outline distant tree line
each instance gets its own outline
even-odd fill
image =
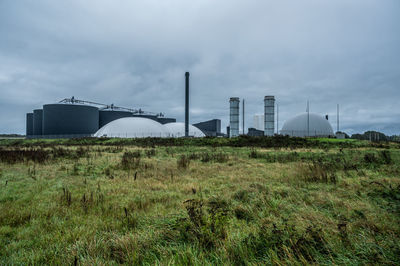
[[[398,135],[386,136],[384,133],[376,131],[367,131],[362,134],[356,133],[357,134],[352,134],[351,137],[353,139],[363,140],[378,141],[395,141],[400,142],[400,136]]]
[[[0,134],[0,137],[25,137],[25,135],[15,134]]]

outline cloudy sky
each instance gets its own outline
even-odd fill
[[[336,104],[341,106],[341,129],[351,133],[375,129],[390,134],[400,134],[400,0],[308,0],[297,1],[237,0],[142,0],[71,0],[65,1],[43,0],[0,0],[0,133],[25,133],[25,113],[49,103],[73,96],[77,98],[164,113],[182,122],[184,117],[184,72],[191,72],[191,123],[214,118],[222,119],[223,128],[229,123],[229,97],[236,96],[246,100],[246,128],[252,126],[254,114],[263,113],[263,99],[265,95],[275,95],[280,109],[280,128],[286,119],[306,110],[306,101],[310,100],[310,110],[321,115],[329,114],[332,126],[336,129]]]

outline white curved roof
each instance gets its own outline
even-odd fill
[[[155,137],[169,137],[169,131],[161,124],[156,121],[150,119],[137,117],[125,117],[110,122],[99,129],[94,135],[96,137],[103,137],[101,136],[110,137],[132,138]]]
[[[309,115],[309,127],[307,127],[308,115],[307,113],[302,113],[286,121],[283,126],[279,134],[285,135],[301,137],[310,136],[334,136],[333,130],[328,120],[321,116],[317,114],[311,113]]]
[[[175,122],[171,123],[169,123],[162,125],[170,132],[171,136],[172,137],[181,137],[185,136],[185,123],[179,122]],[[189,125],[189,136],[200,137],[205,137],[205,135],[201,130],[196,127],[192,125]]]

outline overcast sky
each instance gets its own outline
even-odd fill
[[[280,128],[285,120],[306,110],[306,103],[309,98],[311,111],[322,115],[329,114],[332,127],[336,130],[336,104],[341,106],[341,129],[349,133],[379,130],[387,134],[400,134],[400,0],[394,0],[286,0],[273,1],[259,0],[142,0],[80,0],[57,1],[51,0],[0,0],[0,133],[25,133],[25,114],[47,103],[53,103],[67,97],[71,97],[164,113],[180,121],[184,120],[184,72],[191,72],[191,123],[220,118],[225,128],[229,121],[229,98],[235,96],[246,100],[246,128],[252,126],[254,114],[263,113],[263,99],[265,95],[275,95],[279,106]]]

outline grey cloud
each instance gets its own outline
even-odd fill
[[[400,76],[399,58],[400,37],[398,33],[400,5],[398,1],[361,0],[315,1],[241,1],[237,0],[211,1],[156,0],[138,1],[20,1],[2,0],[0,4],[0,104],[1,132],[24,133],[25,113],[43,104],[71,96],[160,112],[183,121],[183,80],[185,71],[191,71],[191,117],[193,122],[219,117],[225,127],[228,122],[228,100],[232,95],[246,99],[247,127],[252,126],[252,114],[263,112],[263,95],[276,95],[280,108],[280,126],[290,117],[305,110],[306,101],[310,99],[312,111],[322,114],[329,114],[335,129],[336,104],[341,103],[342,128],[352,133],[372,129],[380,129],[389,134],[399,133],[398,119],[400,111],[398,107]]]

